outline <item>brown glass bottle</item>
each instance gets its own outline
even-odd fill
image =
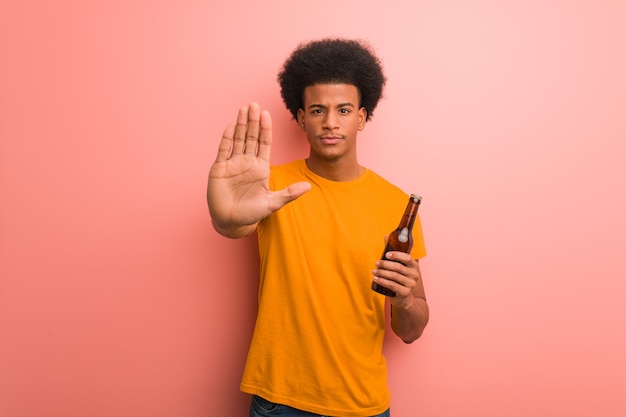
[[[415,194],[411,194],[403,216],[397,228],[388,235],[386,246],[380,259],[389,260],[384,256],[388,251],[397,251],[409,253],[413,246],[413,240],[412,231],[422,197]],[[371,289],[379,293],[391,297],[397,296],[395,292],[386,288],[375,282],[372,282]]]

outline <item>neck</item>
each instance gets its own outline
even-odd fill
[[[349,162],[336,160],[332,161],[325,160],[321,161],[311,156],[305,160],[308,169],[314,173],[322,177],[332,181],[349,181],[354,180],[361,176],[365,170],[365,168],[358,164],[356,160]]]

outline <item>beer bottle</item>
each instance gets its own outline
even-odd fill
[[[415,194],[411,194],[403,216],[397,228],[390,233],[387,239],[387,243],[383,253],[381,259],[386,260],[385,254],[390,251],[397,251],[410,253],[413,245],[413,240],[412,231],[422,197]],[[392,297],[396,296],[395,292],[386,288],[375,282],[372,282],[371,289],[381,294]]]

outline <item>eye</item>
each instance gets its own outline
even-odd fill
[[[311,114],[322,114],[323,112],[323,110],[319,108],[318,108],[311,110]]]
[[[340,114],[346,114],[350,113],[350,109],[346,108],[342,108],[339,110]]]

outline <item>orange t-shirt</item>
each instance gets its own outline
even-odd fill
[[[372,272],[384,249],[386,235],[397,227],[410,196],[369,169],[356,180],[344,182],[330,181],[311,172],[302,159],[271,169],[270,188],[276,191],[298,181],[308,181],[313,185],[311,190],[262,221],[257,228],[261,263],[258,316],[241,385],[241,391],[262,396],[267,400],[318,414],[338,416],[362,416],[382,413],[390,406],[390,396],[387,386],[386,364],[382,349],[385,327],[385,297],[371,290]],[[421,225],[418,217],[413,228],[414,244],[412,254],[415,259],[425,256]]]

